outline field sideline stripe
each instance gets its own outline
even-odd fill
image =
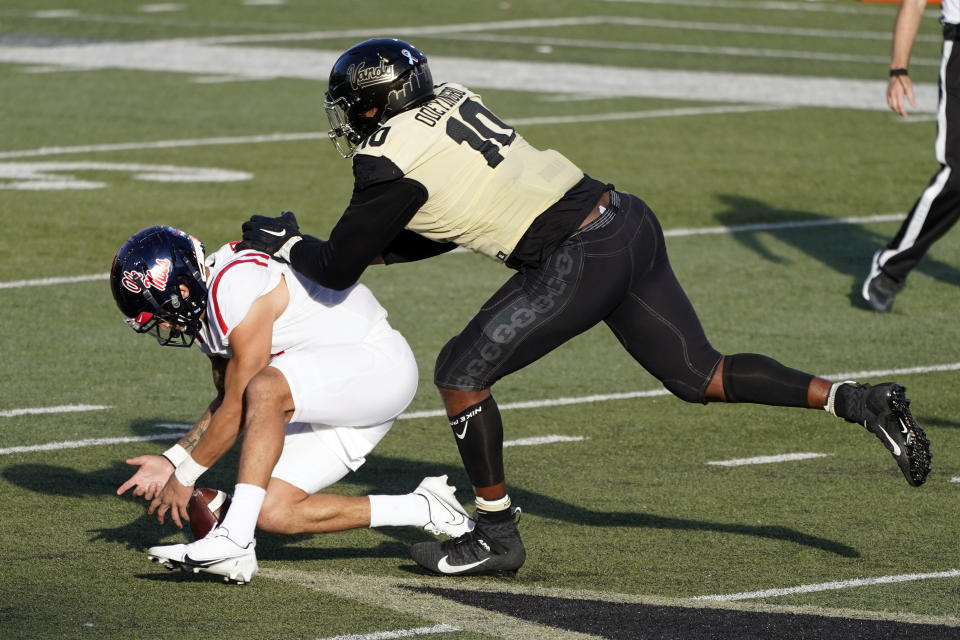
[[[928,573],[892,575],[874,578],[858,579],[803,585],[794,587],[728,594],[696,596],[691,600],[704,600],[729,601],[764,598],[842,589],[864,586],[869,586],[923,580],[960,577],[960,568],[945,571]]]
[[[899,221],[905,218],[905,213],[887,213],[862,216],[813,220],[799,220],[765,223],[756,223],[726,226],[672,229],[663,231],[666,237],[685,237],[728,233],[733,234],[760,231],[773,231],[784,229],[809,228],[827,226],[863,224],[879,222]],[[109,273],[64,277],[56,277],[0,282],[0,290],[39,286],[45,286],[102,280],[109,279]],[[467,249],[459,248],[449,253],[470,253]]]
[[[462,628],[442,623],[429,627],[422,627],[392,631],[376,632],[368,634],[354,634],[323,638],[319,638],[316,640],[391,640],[393,639],[462,631]]]

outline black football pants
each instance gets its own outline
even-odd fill
[[[688,402],[703,402],[707,385],[722,355],[709,344],[691,303],[673,273],[667,255],[663,233],[656,216],[644,202],[630,194],[611,192],[611,207],[596,220],[567,239],[541,266],[517,272],[486,302],[462,332],[447,343],[436,360],[435,381],[438,386],[458,390],[488,390],[499,379],[530,364],[573,337],[604,321],[631,355],[675,395]]]

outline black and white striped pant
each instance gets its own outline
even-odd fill
[[[902,282],[935,241],[945,234],[956,222],[960,216],[960,41],[958,25],[945,23],[942,56],[939,79],[939,93],[935,155],[941,166],[919,198],[896,234],[877,258],[878,264],[890,277]]]

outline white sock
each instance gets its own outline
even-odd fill
[[[828,398],[824,410],[833,415],[838,417],[835,410],[835,399],[838,388],[842,385],[847,384],[856,384],[856,381],[847,380],[849,381],[835,382],[832,384],[828,394]]]
[[[253,540],[257,520],[265,498],[265,489],[255,485],[237,483],[235,487],[231,504],[227,513],[220,525],[228,530],[231,538],[241,546],[245,546]]]
[[[425,526],[429,520],[429,507],[426,499],[422,496],[410,493],[405,495],[368,495],[371,510],[370,523],[370,528],[386,526]]]

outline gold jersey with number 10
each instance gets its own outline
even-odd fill
[[[537,150],[486,108],[477,94],[458,84],[447,83],[437,87],[436,98],[390,118],[385,125],[364,140],[356,154],[387,158],[409,179],[417,181],[427,189],[428,198],[406,228],[437,242],[452,242],[502,262],[506,259],[535,218],[558,200],[585,175],[582,171],[561,154],[553,150]]]

